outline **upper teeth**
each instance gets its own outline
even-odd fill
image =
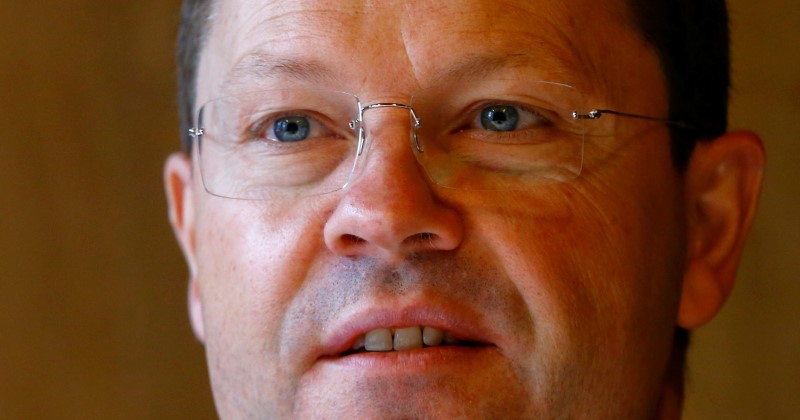
[[[368,332],[363,336],[356,340],[352,348],[353,350],[380,351],[405,350],[423,348],[423,346],[437,346],[443,344],[454,344],[459,341],[450,333],[433,327],[427,327],[414,326],[410,327],[392,329],[386,328],[378,328]]]

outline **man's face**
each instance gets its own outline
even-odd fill
[[[339,192],[300,199],[248,201],[219,198],[205,192],[195,163],[191,193],[194,326],[206,346],[212,385],[220,414],[226,418],[342,416],[397,418],[435,416],[499,417],[510,413],[529,418],[627,418],[651,416],[659,404],[675,325],[685,253],[680,178],[671,167],[667,129],[663,125],[621,120],[612,137],[587,138],[582,175],[566,183],[545,183],[525,191],[469,191],[432,186],[411,151],[407,110],[371,110],[371,151],[359,179]],[[666,116],[667,102],[658,60],[632,26],[622,2],[536,0],[435,2],[333,0],[291,1],[220,0],[210,22],[210,33],[199,67],[198,105],[236,89],[276,88],[300,78],[306,85],[355,93],[363,103],[407,102],[414,92],[446,80],[457,69],[476,69],[469,77],[525,78],[570,84],[581,91],[589,107]],[[455,336],[455,344],[387,352],[348,352],[368,331],[431,326]]]

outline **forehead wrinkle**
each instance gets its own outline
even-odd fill
[[[286,80],[291,80],[319,85],[333,83],[337,78],[332,69],[318,60],[307,58],[284,57],[277,55],[258,51],[246,55],[231,69],[230,74],[223,83],[223,90],[234,89],[238,87],[256,85],[267,79]]]
[[[245,28],[250,32],[255,31],[257,36],[263,35],[263,26],[268,26],[270,31],[274,33],[277,42],[284,40],[288,33],[290,34],[299,28],[308,29],[314,29],[320,31],[317,35],[322,34],[331,34],[337,30],[345,27],[366,13],[362,8],[355,5],[348,7],[343,7],[336,2],[330,4],[317,0],[312,1],[274,2],[258,2],[243,21],[238,24],[240,28]],[[232,11],[234,18],[242,15],[238,10]]]
[[[492,27],[460,31],[450,38],[459,43],[470,42],[472,52],[462,57],[453,57],[452,61],[439,68],[433,68],[419,61],[421,56],[411,60],[419,67],[429,69],[426,85],[444,82],[450,79],[478,79],[492,76],[494,72],[506,70],[530,70],[524,73],[542,80],[563,83],[579,87],[591,86],[592,64],[581,48],[580,42],[571,31],[577,23],[569,20],[566,25],[555,21],[550,15],[539,13],[534,16],[537,28],[547,28],[533,31],[499,22],[493,22]],[[408,37],[412,38],[422,32],[418,29],[409,32]],[[442,56],[438,56],[436,61],[443,63]],[[470,18],[464,17],[462,21]]]
[[[538,78],[543,77],[553,79],[547,81],[564,82],[574,79],[574,76],[567,76],[576,72],[566,65],[548,55],[532,55],[528,53],[506,54],[489,53],[485,55],[472,56],[461,59],[456,62],[444,73],[436,77],[436,82],[443,82],[449,80],[473,80],[493,77],[495,72],[511,69],[535,70]],[[542,61],[547,61],[548,65],[542,65]]]
[[[352,25],[364,11],[356,5],[344,8],[337,8],[323,1],[273,2],[258,2],[245,0],[251,10],[246,14],[240,12],[247,7],[232,8],[235,2],[215,2],[217,9],[214,26],[217,30],[220,26],[234,27],[238,30],[228,30],[217,38],[217,49],[232,65],[216,75],[215,89],[220,89],[224,92],[250,88],[264,81],[271,82],[282,79],[312,83],[331,84],[338,80],[333,68],[314,58],[314,51],[295,47],[309,43],[323,49],[319,41],[337,39],[346,46],[352,44],[352,40],[341,40],[342,35],[348,35],[341,29]]]

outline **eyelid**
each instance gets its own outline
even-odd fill
[[[335,124],[328,118],[324,118],[316,113],[306,110],[290,110],[271,113],[267,113],[254,119],[254,121],[246,125],[240,138],[244,141],[259,140],[268,140],[278,143],[284,143],[272,136],[268,136],[267,132],[272,131],[276,122],[281,118],[290,117],[303,117],[308,119],[310,127],[309,136],[305,141],[318,137],[326,137],[325,133],[335,134]],[[323,118],[329,122],[322,122]]]
[[[464,114],[470,119],[467,122],[471,129],[482,129],[480,122],[481,114],[484,109],[493,106],[512,106],[516,108],[520,115],[520,125],[515,131],[526,129],[525,123],[523,122],[526,114],[534,116],[534,118],[540,119],[541,123],[536,124],[537,127],[544,126],[553,125],[553,117],[545,114],[555,114],[555,112],[548,112],[538,107],[534,107],[530,105],[521,103],[517,101],[485,100],[470,106]]]

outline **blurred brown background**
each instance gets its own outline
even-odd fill
[[[215,418],[201,346],[191,336],[185,309],[186,270],[167,223],[160,173],[163,159],[178,146],[174,77],[173,50],[180,0],[98,1],[0,1],[0,419]],[[752,128],[765,137],[769,158],[765,192],[734,295],[718,319],[697,333],[690,359],[690,380],[686,419],[791,419],[800,413],[800,228],[800,117],[800,3],[782,0],[731,0],[736,88],[732,110],[732,128]]]

